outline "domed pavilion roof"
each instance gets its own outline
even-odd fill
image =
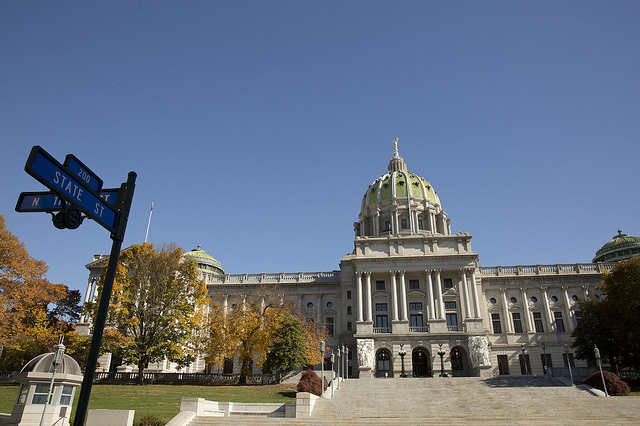
[[[625,234],[620,230],[618,230],[618,234],[613,237],[612,240],[603,245],[596,253],[596,255],[593,260],[594,263],[603,262],[616,262],[629,259],[640,254],[640,237],[636,237]]]
[[[56,355],[55,352],[40,354],[31,360],[22,368],[21,373],[28,373],[32,372],[37,373],[52,373],[52,365]],[[56,374],[69,374],[82,376],[82,373],[79,364],[69,355],[64,354],[61,361],[56,368]]]
[[[198,267],[202,272],[211,273],[218,275],[226,274],[220,263],[214,258],[201,249],[201,245],[198,245],[197,248],[183,254],[184,257],[188,259],[194,259],[198,263]]]

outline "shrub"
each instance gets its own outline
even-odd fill
[[[145,416],[147,417],[140,418],[135,424],[135,426],[162,426],[165,424],[164,423],[154,416]]]
[[[606,386],[609,395],[614,396],[625,396],[630,395],[631,388],[627,383],[623,381],[615,374],[607,371],[603,371]],[[582,383],[604,391],[602,380],[599,370],[583,381]]]
[[[304,372],[297,386],[297,392],[308,392],[316,395],[321,397],[322,389],[322,382],[319,376],[311,369],[304,370]],[[326,388],[326,382],[325,384],[325,390]]]

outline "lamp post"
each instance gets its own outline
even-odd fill
[[[405,378],[407,377],[405,370],[404,358],[406,354],[406,352],[403,348],[404,344],[400,344],[400,349],[399,354],[401,358],[401,372],[400,377]]]
[[[340,389],[340,378],[341,360],[342,360],[341,355],[341,350],[339,346],[337,349],[337,364],[338,382],[338,389]]]
[[[525,348],[524,344],[522,344],[521,347],[522,355],[522,359],[524,364],[525,370],[526,375],[530,375],[530,372],[528,366],[527,359],[527,351]]]
[[[594,345],[594,353],[600,372],[603,384],[604,391],[606,396],[608,397],[609,396],[603,374],[601,363],[601,359],[599,350],[595,344]]]
[[[348,376],[348,362],[349,358],[348,357],[349,351],[348,347],[345,347],[344,352],[344,360],[345,358],[343,374],[344,375],[344,379],[347,380]]]
[[[333,400],[334,394],[335,379],[336,377],[334,369],[335,355],[332,351],[331,356],[331,363],[332,371],[331,390],[331,397]]]
[[[441,372],[439,376],[442,377],[448,377],[448,376],[444,371],[444,369],[443,358],[446,352],[442,349],[442,343],[439,343],[439,349],[437,353],[440,357],[441,363]]]
[[[547,361],[546,352],[546,348],[545,343],[546,342],[542,341],[541,345],[543,352],[543,358],[544,362],[543,364],[544,374],[546,375],[548,371]]]
[[[324,397],[324,359],[325,345],[325,341],[321,341],[320,347],[321,355],[321,396]]]
[[[569,351],[568,353],[569,348],[567,344],[564,344],[564,351],[567,359],[567,363],[570,375],[571,385],[572,387],[574,384],[574,383],[572,371],[571,366],[571,361],[569,357]]]

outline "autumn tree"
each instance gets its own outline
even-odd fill
[[[107,321],[113,327],[114,331],[121,334],[120,347],[110,348],[126,361],[138,365],[139,383],[143,384],[143,371],[151,363],[166,359],[176,362],[180,365],[187,365],[194,360],[202,342],[208,301],[206,287],[199,274],[195,260],[183,260],[181,249],[173,244],[166,245],[158,252],[152,244],[145,243],[141,245],[133,245],[120,254]],[[88,304],[88,311],[94,315],[97,311],[98,303]],[[98,288],[100,292],[104,283],[104,272]]]
[[[600,289],[605,298],[602,307],[602,312],[604,323],[611,331],[615,343],[619,346],[622,365],[640,370],[640,312],[640,256],[629,260],[618,263],[611,272],[606,274]]]
[[[207,347],[207,362],[216,365],[221,365],[225,359],[237,356],[241,363],[239,384],[245,384],[247,376],[251,374],[251,367],[254,357],[262,364],[271,344],[274,335],[285,315],[289,310],[288,306],[280,296],[271,295],[261,289],[250,294],[234,297],[226,297],[221,300],[215,300],[211,307],[209,318],[209,339]]]
[[[66,291],[63,285],[50,283],[45,277],[47,267],[44,261],[35,259],[30,256],[24,244],[19,241],[17,237],[7,230],[4,217],[0,214],[0,347],[5,348],[4,355],[8,353],[7,348],[14,342],[24,349],[26,353],[30,351],[25,345],[32,339],[43,340],[46,347],[47,338],[42,339],[42,334],[54,334],[48,324],[48,306],[52,303],[57,303],[65,297]],[[46,350],[39,346],[34,348],[30,352]]]

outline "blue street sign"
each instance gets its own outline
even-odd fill
[[[15,210],[18,212],[50,212],[62,210],[63,206],[62,200],[61,200],[56,192],[24,192],[20,194]],[[109,189],[104,189],[100,191],[100,197],[106,201],[110,205],[115,208],[115,204],[117,200],[119,188],[113,188]]]
[[[101,179],[72,154],[68,154],[65,159],[64,165],[71,173],[76,175],[79,179],[85,183],[95,191],[100,192],[102,188],[103,182]]]
[[[39,146],[34,146],[25,166],[25,171],[53,191],[66,201],[77,206],[89,217],[95,220],[108,230],[116,233],[117,214],[114,208],[102,199],[99,194],[69,171]]]
[[[58,211],[62,210],[62,200],[58,197],[57,193],[51,192],[34,192],[32,193],[21,193],[15,210],[18,212],[41,212]]]

